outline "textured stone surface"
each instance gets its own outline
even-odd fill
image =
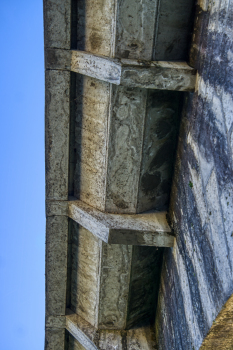
[[[46,328],[59,328],[64,329],[66,324],[66,320],[65,316],[46,316],[46,323],[45,321]]]
[[[67,257],[68,235],[68,218],[64,216],[53,216],[51,217],[47,217],[46,226],[46,295],[46,315],[65,315],[66,301],[66,291],[67,269]]]
[[[201,22],[197,21],[195,32],[195,41],[196,49],[192,51],[193,64],[197,67],[199,76],[195,93],[186,102],[187,106],[183,117],[177,154],[176,167],[171,199],[170,215],[177,237],[177,243],[173,249],[167,249],[165,253],[157,317],[157,331],[160,349],[188,350],[199,349],[214,320],[233,291],[233,254],[232,220],[233,216],[232,177],[233,173],[232,162],[232,130],[233,126],[232,109],[233,104],[232,95],[232,86],[233,82],[232,67],[233,54],[232,29],[233,7],[231,1],[221,1],[209,2],[209,6],[205,6],[208,2],[201,1],[198,9]],[[208,11],[203,13],[202,8]],[[217,340],[214,349],[218,346]]]
[[[105,210],[106,176],[106,167],[107,155],[109,106],[110,100],[110,84],[88,77],[84,77],[78,74],[77,79],[77,86],[75,104],[76,102],[76,112],[74,115],[75,120],[74,125],[75,131],[74,158],[76,161],[74,173],[74,193],[75,197],[79,198],[85,202],[101,210]]]
[[[134,246],[132,254],[132,261],[130,285],[128,306],[127,325],[127,329],[129,329],[141,322],[145,324],[152,324],[154,320],[155,310],[157,302],[160,278],[161,267],[162,265],[163,248],[146,247]]]
[[[65,340],[65,329],[47,328],[45,334],[45,350],[64,350]]]
[[[71,314],[66,316],[66,328],[69,332],[74,338],[74,339],[78,340],[78,345],[76,342],[72,341],[72,338],[70,338],[71,342],[71,346],[69,346],[69,350],[76,349],[80,349],[96,350],[98,349],[94,342],[96,336],[97,330],[79,316],[75,314]]]
[[[174,62],[152,61],[125,59],[112,59],[102,56],[95,55],[82,51],[71,50],[71,51],[56,49],[46,49],[45,64],[48,69],[69,70],[84,75],[114,84],[123,86],[166,90],[189,91],[194,90],[196,78],[196,71],[185,62]]]
[[[126,331],[108,330],[101,330],[99,331],[93,327],[77,315],[74,314],[66,315],[67,319],[67,323],[66,327],[73,336],[69,336],[69,350],[117,350],[156,350],[155,335],[152,327],[148,326],[141,326],[131,330]]]
[[[172,176],[173,174],[173,160],[175,156],[176,144],[178,133],[180,117],[183,99],[183,94],[178,92],[162,91],[153,91],[149,90],[147,100],[147,111],[144,130],[144,138],[139,182],[138,189],[137,212],[142,212],[154,208],[162,209],[168,207]]]
[[[174,242],[174,238],[171,234],[171,230],[166,219],[166,212],[148,212],[141,214],[134,215],[120,214],[114,214],[104,213],[78,200],[66,202],[69,207],[68,213],[69,217],[87,229],[100,239],[107,243],[121,244],[142,245],[167,246],[173,246]],[[58,208],[60,208],[59,203],[58,201]],[[67,212],[66,208],[63,209]]]
[[[92,52],[92,53],[104,55],[110,57],[114,57],[115,45],[115,32],[116,10],[115,0],[101,0],[94,2],[90,0],[82,0],[77,2],[76,37],[76,42],[74,42],[73,47],[79,50]]]
[[[94,326],[98,324],[99,296],[100,271],[101,267],[101,258],[102,242],[88,231],[82,227],[73,222],[71,227],[72,241],[72,250],[71,273],[71,308],[85,320]]]
[[[46,159],[46,199],[55,199],[68,200],[68,171],[69,149],[69,133],[70,91],[70,72],[52,70],[50,71],[46,71],[45,80],[46,88],[45,111],[45,137]]]
[[[70,49],[70,38],[71,34],[70,29],[71,4],[71,0],[43,0],[44,18],[44,24],[45,44],[45,48],[49,47],[66,49]]]
[[[50,200],[46,201],[46,216],[60,216],[58,215],[68,216],[68,201]]]
[[[140,0],[121,0],[117,2],[117,12],[116,35],[117,36],[115,53],[116,57],[132,58],[148,60],[152,59],[154,32],[158,4],[158,0],[153,1],[147,0],[140,1]]]
[[[153,317],[149,319],[148,316],[155,313],[157,287],[160,267],[160,262],[161,252],[155,247],[142,247],[137,249],[130,245],[108,244],[104,243],[82,227],[72,221],[70,228],[70,233],[72,237],[72,253],[70,265],[71,269],[68,276],[71,280],[69,293],[71,294],[70,300],[70,308],[94,327],[101,329],[126,329],[129,324],[138,325],[147,318],[147,322],[153,322]],[[143,303],[143,309],[140,309]]]
[[[161,209],[167,206],[172,172],[172,165],[176,142],[175,138],[179,123],[180,105],[182,101],[182,96],[174,92],[153,92],[149,90],[116,86],[88,77],[83,78],[79,74],[76,95],[77,105],[73,124],[76,143],[71,153],[71,157],[74,161],[73,181],[74,185],[73,193],[78,199],[103,211],[119,213],[135,213],[155,208]]]
[[[143,140],[144,123],[146,110],[146,90],[134,88],[134,89],[122,87],[112,86],[113,94],[112,92],[110,129],[109,134],[108,157],[107,188],[105,210],[109,212],[135,213],[136,209],[138,185],[141,157],[141,152]]]
[[[187,60],[190,41],[192,33],[194,17],[194,13],[193,8],[196,1],[190,0],[179,0],[177,1],[165,0],[160,1],[156,23],[155,40],[153,56],[153,60]]]
[[[113,245],[103,243],[102,248],[102,261],[100,283],[100,290],[99,313],[98,328],[103,329],[125,329],[126,323],[127,312],[129,292],[132,252],[132,246],[122,245],[117,244]]]

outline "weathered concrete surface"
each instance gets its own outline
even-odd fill
[[[142,152],[140,175],[138,187],[137,212],[143,212],[153,207],[161,210],[168,207],[173,169],[173,163],[175,156],[176,146],[183,98],[183,94],[178,92],[158,91],[153,91],[149,90],[147,100],[147,112],[144,130],[144,140]]]
[[[158,208],[167,206],[171,179],[171,171],[160,169],[163,173],[161,177],[161,185],[159,190],[157,177],[150,173],[153,178],[154,188],[150,188],[150,194],[154,193],[140,209],[138,194],[142,157],[156,157],[156,150],[158,145],[153,144],[154,149],[150,151],[150,145],[144,145],[144,128],[147,122],[147,118],[152,118],[157,112],[150,106],[152,94],[140,88],[114,87],[107,83],[100,83],[97,79],[77,76],[76,95],[73,100],[73,104],[78,103],[72,122],[76,130],[70,129],[77,141],[71,152],[74,163],[73,190],[70,194],[99,209],[106,212],[136,213],[140,210]],[[153,78],[140,60],[153,60],[153,48],[155,37],[159,32],[156,20],[171,13],[170,9],[163,10],[162,15],[159,15],[159,4],[148,0],[132,2],[127,0],[119,2],[117,7],[113,0],[95,3],[80,1],[77,6],[77,41],[72,47],[79,50],[114,58],[121,58],[121,63],[126,58],[139,60],[139,69],[123,67],[123,77],[126,85],[139,86],[141,79],[144,87],[154,87],[154,71]],[[180,41],[187,42],[190,28],[186,25],[192,5],[190,1],[186,9],[182,0],[175,5],[183,6],[182,15],[168,24],[172,35],[173,48],[168,50],[167,60],[175,60],[172,51],[180,51]],[[163,76],[164,83],[156,86],[169,88],[171,77],[170,73]],[[179,81],[172,87],[181,90],[184,82],[181,76],[177,76]],[[166,118],[168,106],[166,102],[164,108],[160,105],[162,117]],[[171,149],[174,150],[173,134],[171,131]],[[173,108],[173,94],[168,97]],[[149,153],[142,155],[142,148],[149,150]],[[156,45],[160,42],[160,38],[156,36]],[[156,203],[155,192],[160,198]],[[161,148],[163,140],[159,142]],[[183,52],[188,52],[186,47]],[[108,18],[105,16],[108,10]],[[195,79],[193,74],[191,81]],[[168,155],[164,152],[164,158]],[[174,116],[178,113],[176,109]]]
[[[67,216],[88,230],[106,243],[115,244],[140,245],[168,247],[173,246],[174,242],[174,237],[171,229],[167,221],[167,211],[150,211],[139,214],[114,214],[102,212],[73,197],[69,197],[69,201],[46,201],[46,212],[47,216]]]
[[[233,79],[232,69],[233,51],[232,29],[233,5],[231,1],[200,2],[199,3],[199,17],[204,23],[200,22],[195,32],[195,39],[196,51],[193,61],[198,71],[199,76],[195,93],[187,101],[187,109],[182,119],[170,208],[170,215],[177,237],[177,243],[173,249],[167,249],[165,254],[156,324],[159,349],[190,350],[199,349],[213,322],[229,297],[233,292],[233,239],[232,235],[233,201],[232,135],[233,125],[232,111],[233,105],[232,93]]]
[[[117,2],[117,10],[116,33],[116,46],[115,53],[116,57],[131,58],[150,60],[152,59],[153,46],[154,42],[154,31],[158,5],[158,0],[153,1],[143,0],[144,1],[137,0],[133,1],[129,0],[121,0]]]
[[[63,210],[64,206],[56,207],[58,215],[51,215],[53,208],[53,200],[68,200],[69,138],[70,106],[70,72],[65,71],[49,70],[46,66],[45,77],[45,150],[46,172],[46,267],[46,318],[45,341],[45,350],[65,350],[65,327],[64,318],[66,306],[67,260],[68,236],[68,218]],[[71,34],[70,26],[71,6],[71,0],[43,0],[44,18],[45,60],[45,64],[48,59],[46,50],[52,48],[56,49],[69,50]]]
[[[102,56],[94,55],[84,51],[52,49],[47,49],[45,57],[46,68],[51,69],[68,70],[100,80],[108,82],[112,84],[149,89],[171,90],[184,91],[193,91],[195,86],[196,76],[196,71],[185,62],[172,62],[138,60],[128,59],[112,59]]]
[[[62,215],[64,216],[68,216],[68,201],[58,200],[47,200],[46,203],[46,216],[58,216]]]
[[[87,322],[98,329],[118,329],[122,330],[127,329],[129,325],[136,325],[143,321],[146,316],[154,314],[156,305],[155,294],[156,296],[156,288],[154,281],[159,275],[161,250],[159,253],[156,247],[142,247],[137,249],[130,245],[108,244],[105,243],[93,235],[87,230],[73,221],[71,221],[70,231],[72,247],[71,249],[72,253],[70,265],[71,267],[69,274],[70,284],[70,308]],[[142,311],[141,304],[134,297],[139,294],[144,299]],[[133,281],[133,291],[131,288],[131,281]],[[140,260],[141,262],[140,266],[137,265]],[[152,322],[151,318],[146,321]],[[141,271],[138,275],[137,276],[137,271]]]
[[[49,328],[47,328],[45,334],[45,350],[64,350],[65,342],[65,329]]]
[[[160,246],[173,246],[174,242],[174,238],[171,234],[171,230],[167,222],[166,216],[166,212],[149,212],[141,214],[132,215],[122,214],[114,214],[104,213],[78,200],[66,202],[69,207],[68,214],[69,217],[84,227],[106,243],[115,244],[147,245]],[[58,208],[60,209],[59,201],[58,203]],[[63,209],[67,212],[66,208]]]
[[[88,231],[80,226],[72,222],[70,227],[71,231],[71,242],[72,246],[71,267],[70,301],[71,303],[70,307],[85,320],[94,326],[97,326],[98,322],[99,300],[100,279],[101,269],[102,242]]]
[[[192,1],[183,0],[175,1],[167,0],[163,0],[159,2],[158,16],[156,20],[155,44],[154,45],[153,60],[187,60],[188,55],[188,51],[193,28],[194,17],[194,13],[193,8],[196,1],[190,0]]]
[[[122,245],[117,244],[113,245],[102,243],[102,255],[100,283],[99,313],[98,328],[101,329],[125,329],[127,325],[126,323],[128,303],[131,267],[132,263],[132,246]]]
[[[49,47],[65,49],[70,49],[70,42],[71,32],[70,27],[71,5],[71,0],[43,0],[44,20],[44,24],[45,48]]]
[[[134,87],[144,88],[149,89],[168,90],[183,91],[193,91],[196,79],[196,71],[183,62],[178,63],[167,62],[163,63],[158,61],[152,61],[150,68],[133,66],[131,67],[122,67],[121,85],[125,86]]]
[[[50,71],[46,71],[45,78],[46,89],[45,110],[45,137],[46,159],[46,199],[68,200],[68,171],[69,149],[69,123],[70,101],[70,72],[52,70]]]
[[[158,294],[163,253],[163,248],[156,248],[156,252],[154,247],[145,247],[135,246],[133,248],[132,261],[130,285],[128,306],[127,325],[128,330],[141,323],[147,324],[153,324],[155,314]]]
[[[72,146],[75,160],[74,179],[74,196],[91,205],[101,210],[105,211],[106,178],[107,166],[107,159],[108,127],[110,96],[111,87],[110,84],[96,79],[79,75],[77,77],[77,87],[75,100],[73,101],[76,105],[76,111],[74,114],[74,122],[75,144]]]
[[[115,0],[97,1],[94,3],[90,0],[82,0],[77,2],[76,9],[77,13],[76,20],[76,42],[73,43],[73,48],[83,51],[88,51],[92,53],[103,55],[110,57],[114,57],[115,47],[115,32],[116,28],[115,24],[116,20],[116,4]]]
[[[46,331],[46,349],[64,349],[69,338],[64,332],[64,308],[68,305],[96,327],[118,329],[113,331],[101,330],[97,335],[99,348],[108,350],[118,347],[123,350],[155,349],[154,335],[151,327],[134,329],[128,332],[121,330],[146,319],[152,322],[156,301],[156,293],[160,264],[160,254],[155,247],[133,247],[129,245],[107,244],[101,241],[85,229],[69,220],[71,235],[68,242],[68,218],[61,214],[66,204],[62,204],[56,208],[58,214],[52,216],[54,200],[68,201],[68,194],[73,195],[103,211],[133,213],[138,212],[140,204],[138,187],[143,176],[141,169],[148,171],[146,167],[156,157],[156,153],[168,141],[165,134],[157,145],[150,146],[151,139],[144,137],[146,128],[150,128],[148,119],[157,114],[150,99],[151,93],[143,88],[173,88],[181,90],[186,83],[190,86],[190,81],[181,81],[187,72],[177,73],[178,84],[171,85],[171,71],[163,75],[164,81],[162,85],[155,84],[151,75],[141,61],[133,68],[122,66],[122,83],[131,85],[135,87],[114,87],[108,82],[104,82],[97,79],[67,72],[70,53],[66,52],[71,48],[109,57],[113,57],[153,60],[153,42],[158,33],[156,21],[159,17],[159,3],[146,0],[133,2],[127,0],[117,3],[113,0],[66,2],[46,0],[45,5],[45,40],[47,69],[46,76],[46,191],[47,204],[46,299],[47,326]],[[140,210],[167,205],[167,194],[170,186],[161,186],[162,192],[157,192],[158,183],[152,182],[157,189],[150,188],[149,205],[144,203]],[[165,166],[158,170],[162,173],[161,184],[170,182],[171,173]],[[164,104],[160,110],[166,120],[168,107],[175,108],[172,112],[176,117],[178,110],[178,104],[170,105]],[[162,197],[156,205],[152,190]],[[180,38],[174,34],[176,49],[180,50],[179,45]],[[152,74],[159,69],[159,74],[161,67],[155,66]],[[72,346],[84,349],[75,342]],[[64,66],[60,66],[60,61],[65,60]],[[57,49],[57,57],[51,49]],[[71,66],[77,63],[71,58]],[[175,128],[176,120],[170,124]],[[171,138],[175,133],[175,129],[170,134]],[[88,70],[83,66],[84,74]],[[173,99],[172,93],[167,99]],[[152,166],[149,175],[154,171]],[[138,87],[142,83],[143,89]],[[132,242],[129,237],[127,243]],[[168,157],[165,151],[164,158]]]
[[[46,226],[46,293],[46,314],[47,316],[51,315],[56,316],[65,315],[66,301],[66,292],[67,270],[67,259],[68,237],[68,218],[64,216],[53,216],[47,217]]]
[[[172,157],[174,153],[176,143],[175,138],[178,128],[181,97],[173,92],[154,93],[150,90],[117,86],[111,86],[107,83],[88,77],[83,78],[79,75],[76,95],[77,105],[73,123],[76,142],[71,151],[72,159],[76,159],[73,182],[74,186],[73,195],[90,205],[95,207],[102,211],[131,214],[155,208],[160,209],[167,205],[172,173]],[[138,190],[140,178],[145,187],[149,184],[143,175],[148,172],[149,177],[153,178],[149,190],[145,189],[147,197],[143,198],[142,194]],[[150,129],[150,136],[145,133],[145,128]],[[165,125],[167,132],[161,129],[160,125]],[[160,199],[156,200],[156,192]],[[138,201],[142,199],[142,204]]]
[[[46,317],[45,324],[46,328],[56,328],[61,329],[65,328],[66,322],[66,316],[60,316],[46,315]]]
[[[66,316],[66,327],[71,334],[73,335],[69,337],[69,350],[116,350],[156,350],[156,346],[155,337],[152,327],[148,326],[141,326],[131,330],[126,331],[106,330],[101,330],[99,331],[93,327],[76,314],[71,314]]]

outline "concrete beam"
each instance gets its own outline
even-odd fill
[[[72,311],[68,311],[70,315],[66,315],[66,328],[69,332],[85,349],[92,350],[98,350],[98,347],[95,345],[94,340],[97,330],[97,329],[76,314],[73,314]]]
[[[161,261],[163,249],[155,247],[138,246],[115,244],[108,244],[104,242],[82,226],[71,220],[70,225],[71,246],[70,259],[70,300],[69,304],[71,309],[93,326],[99,329],[113,329],[123,330],[138,324],[146,319],[149,322],[154,320],[154,313],[156,305],[156,291],[158,287],[158,279],[161,266]]]
[[[70,72],[65,71],[48,70],[45,74],[46,93],[45,104],[45,132],[46,166],[46,199],[57,199],[64,200],[68,199],[68,184],[69,140],[70,104]]]
[[[58,328],[46,328],[45,333],[45,350],[64,350],[65,346],[65,328],[62,329]]]
[[[134,329],[126,331],[108,330],[98,330],[91,325],[76,314],[69,313],[66,317],[66,328],[69,332],[84,349],[89,350],[112,350],[116,349],[121,350],[125,349],[130,350],[150,350],[155,349],[155,337],[154,332],[152,327],[148,326],[142,327],[138,327]]]
[[[87,52],[71,50],[71,51],[55,49],[48,49],[46,52],[46,65],[48,69],[55,69],[68,70],[107,82],[118,85],[150,89],[185,91],[193,91],[195,87],[196,75],[196,70],[192,68],[185,62],[173,62],[153,61],[126,59],[112,59],[107,57],[95,55]]]
[[[44,34],[45,48],[49,47],[65,49],[70,49],[70,44],[71,30],[70,26],[71,8],[71,0],[43,0],[44,20]]]
[[[66,303],[66,292],[67,270],[67,260],[68,238],[68,218],[65,216],[51,216],[47,217],[46,224],[46,316],[58,316],[65,315]]]
[[[111,244],[142,245],[164,247],[172,247],[174,244],[174,236],[171,235],[171,230],[166,219],[166,212],[148,212],[141,214],[130,215],[124,214],[118,214],[104,213],[80,201],[69,201],[69,209],[68,213],[69,217],[87,229],[105,242]]]
[[[174,237],[171,233],[171,229],[167,222],[165,211],[155,212],[157,211],[151,211],[140,214],[115,214],[102,212],[79,200],[73,200],[69,201],[47,201],[47,216],[58,215],[67,215],[76,222],[88,230],[96,236],[108,244],[139,245],[163,247],[172,247],[174,244]]]

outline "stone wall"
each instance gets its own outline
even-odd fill
[[[166,248],[163,264],[156,321],[156,332],[160,350],[195,350],[199,349],[213,322],[227,300],[233,292],[233,193],[232,188],[233,170],[232,163],[233,141],[233,36],[233,2],[229,0],[200,0],[197,9],[193,43],[191,51],[191,62],[198,70],[198,75],[196,89],[194,94],[187,94],[185,107],[182,116],[170,204],[170,219],[176,235],[176,243],[174,248]]]

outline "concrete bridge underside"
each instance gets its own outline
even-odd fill
[[[232,189],[233,105],[232,97],[233,85],[233,47],[232,43],[233,3],[227,0],[176,0],[44,0],[45,71],[46,215],[46,325],[45,350],[154,350],[233,349],[232,300],[227,301],[225,313],[221,309],[233,292],[233,193]]]

